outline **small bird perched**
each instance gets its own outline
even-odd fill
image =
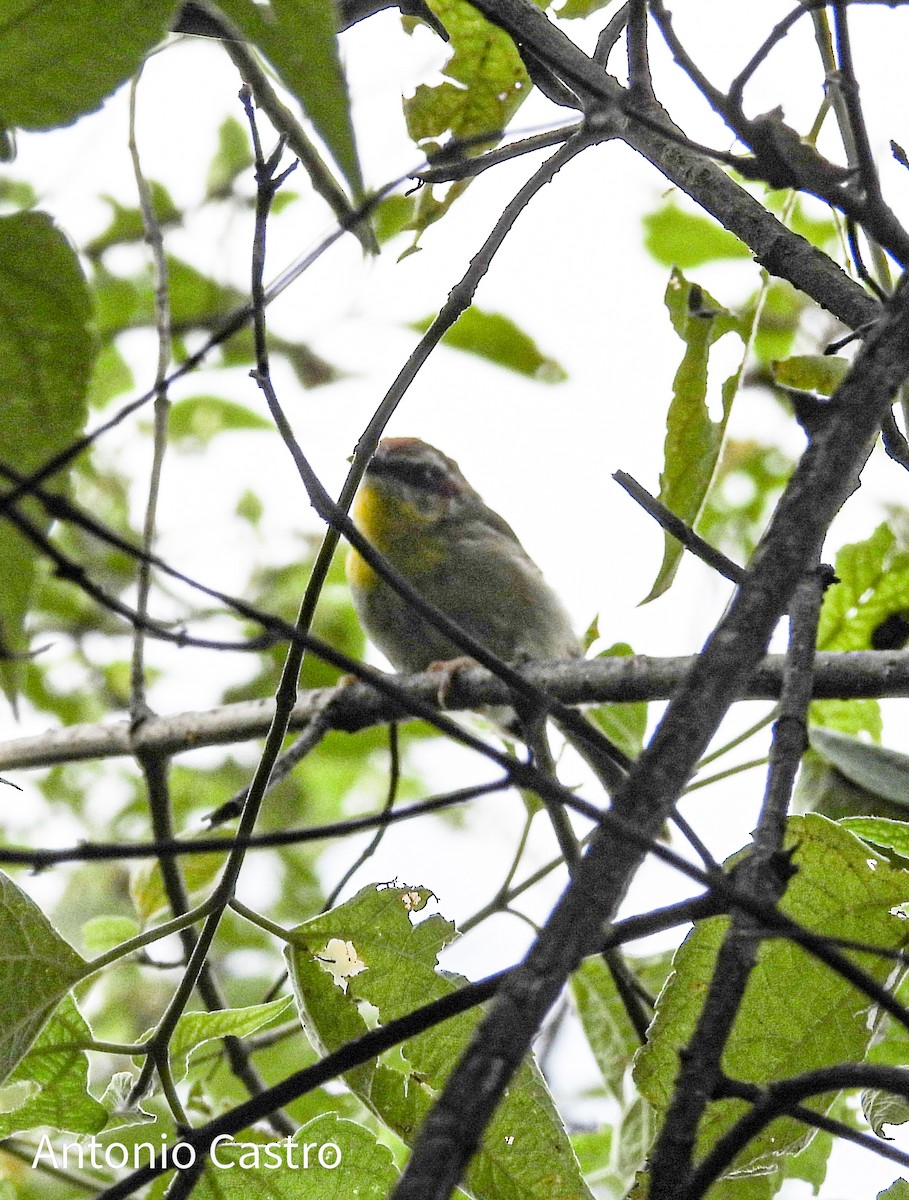
[[[428,601],[501,659],[511,664],[581,656],[582,650],[563,605],[506,521],[486,504],[464,477],[455,461],[417,438],[388,438],[381,441],[365,472],[351,515],[357,528],[403,577]],[[351,547],[347,560],[347,575],[358,617],[370,638],[399,672],[416,672],[463,655],[463,651],[419,614]],[[602,752],[592,761],[589,748],[567,734],[607,787],[614,787],[621,772],[603,772]],[[616,748],[616,761],[625,759]]]
[[[351,514],[358,529],[423,596],[504,661],[512,663],[578,656],[581,649],[563,606],[504,519],[486,505],[453,460],[417,438],[387,438],[380,443],[368,466]],[[347,560],[347,574],[358,615],[367,633],[398,671],[423,671],[432,663],[456,658],[464,652],[410,608],[352,547]]]
[[[505,662],[512,664],[580,656],[583,652],[565,609],[506,521],[484,503],[452,459],[417,438],[388,438],[381,441],[367,467],[351,513],[356,527],[420,595]],[[421,616],[351,546],[347,560],[347,575],[357,613],[369,637],[398,671],[415,672],[461,657],[464,651]],[[610,793],[618,785],[631,762],[591,725],[589,738],[556,722]],[[616,948],[603,954],[629,1016],[643,1041],[650,1017],[642,1004],[640,986]],[[578,862],[579,846],[564,808],[541,795],[570,873]],[[545,771],[552,768],[543,721],[527,713],[518,724],[537,765]]]

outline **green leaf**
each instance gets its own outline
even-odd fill
[[[597,956],[585,960],[571,978],[571,995],[598,1066],[608,1088],[615,1095],[619,1095],[624,1075],[639,1044],[617,991],[610,971],[601,957]]]
[[[614,0],[564,0],[562,6],[556,10],[556,15],[561,19],[581,19],[608,6]]]
[[[185,334],[189,328],[213,329],[219,318],[232,312],[245,303],[245,297],[239,290],[219,283],[183,260],[170,255],[167,259],[171,316],[176,331]],[[126,329],[144,326],[154,326],[155,319],[153,290],[151,276],[146,270],[129,277],[115,275],[102,266],[95,266],[95,294],[99,327],[103,337],[108,338]]]
[[[624,1096],[623,1084],[626,1072],[640,1046],[640,1041],[615,986],[612,974],[600,955],[586,959],[572,976],[570,985],[572,1000],[606,1086],[616,1099],[622,1100]],[[662,987],[670,967],[670,956],[664,954],[648,959],[626,959],[630,969],[650,991],[656,992]]]
[[[817,1196],[826,1179],[828,1162],[834,1146],[833,1134],[820,1130],[816,1130],[807,1145],[795,1154],[786,1157],[781,1161],[782,1172],[785,1178],[802,1180],[811,1185],[813,1194]],[[842,1097],[837,1097],[828,1115],[833,1118],[849,1123],[850,1111]]]
[[[775,279],[747,303],[741,314],[743,324],[750,326],[754,318],[758,296],[763,295],[760,321],[752,343],[753,355],[763,364],[786,357],[791,351],[803,312],[809,303],[807,297],[791,285],[788,281]]]
[[[413,196],[394,194],[384,198],[375,208],[372,217],[373,225],[379,245],[383,244],[406,229],[414,218],[416,207],[416,202]]]
[[[909,1200],[909,1182],[903,1179],[897,1179],[891,1186],[877,1194],[876,1200]]]
[[[827,208],[821,209],[817,202],[810,199],[806,205],[805,197],[799,197],[789,215],[787,222],[790,229],[804,238],[819,249],[828,249],[832,243],[839,243],[841,239],[841,231],[836,222],[827,215]],[[787,190],[769,190],[764,197],[769,210],[780,213],[791,203],[791,192]],[[812,217],[808,211],[809,205],[826,214],[821,217]]]
[[[171,313],[174,326],[208,322],[217,317],[231,312],[245,303],[245,296],[237,289],[220,284],[181,259],[168,256],[168,267]]]
[[[300,194],[291,190],[282,188],[274,197],[271,206],[271,213],[275,215],[282,212],[300,199]],[[255,201],[249,200],[249,206],[253,207]]]
[[[108,228],[86,245],[85,252],[93,258],[112,246],[143,242],[146,236],[142,212],[138,207],[125,207],[111,196],[101,196],[113,212]],[[182,219],[182,214],[164,185],[155,181],[150,181],[149,186],[153,211],[158,223],[162,228],[179,223]]]
[[[457,935],[453,925],[436,915],[412,925],[410,915],[423,909],[432,895],[426,888],[366,887],[344,905],[293,929],[287,955],[305,1029],[314,1045],[329,1051],[367,1030],[361,1008],[364,1001],[373,1007],[381,1024],[454,991],[464,980],[436,969],[437,954]],[[501,1196],[545,1200],[590,1197],[563,1127],[538,1069],[528,1060],[515,1076],[464,1179],[467,1190],[479,1200]],[[481,1016],[472,1010],[405,1042],[387,1065],[384,1058],[354,1069],[344,1076],[348,1085],[404,1142],[411,1144],[440,1087],[467,1045]]]
[[[235,509],[236,515],[240,517],[254,527],[258,526],[264,513],[264,505],[259,496],[247,488],[238,500]]]
[[[135,73],[146,52],[166,36],[175,7],[174,0],[149,0],[140,4],[94,0],[36,3],[32,0],[5,0],[0,15],[0,123],[36,130],[67,124],[82,114],[95,110],[119,85]]]
[[[239,290],[222,284],[180,259],[168,255],[169,293],[172,319],[176,330],[182,335],[197,330],[208,332],[215,329],[223,318],[245,304],[246,298]],[[145,271],[130,277],[115,276],[102,265],[95,265],[95,295],[98,325],[103,338],[109,340],[122,331],[139,327],[154,327],[155,317],[151,277]],[[286,356],[298,380],[306,388],[320,386],[342,377],[343,372],[317,355],[304,343],[270,335],[270,343],[273,353]],[[230,337],[221,347],[222,364],[226,367],[250,364],[255,358],[253,332],[246,327]]]
[[[140,933],[141,929],[135,920],[131,917],[111,915],[100,915],[89,920],[82,927],[82,943],[86,953],[93,955],[104,953],[116,946]]]
[[[142,925],[147,925],[153,918],[165,912],[170,913],[170,905],[165,891],[159,861],[149,860],[137,866],[130,879],[130,896]],[[223,866],[228,848],[223,852],[209,852],[190,855],[183,863],[183,876],[187,891],[191,897],[197,897],[213,883]],[[230,834],[214,832],[214,836],[229,838]]]
[[[77,259],[65,237],[44,213],[22,213],[0,219],[0,395],[0,441],[4,458],[23,474],[33,471],[80,434],[87,416],[86,392],[96,348],[88,289]],[[0,545],[0,648],[11,654],[21,654],[28,648],[24,624],[33,596],[40,554],[28,539],[6,523]],[[0,681],[12,698],[21,683],[21,662],[8,661],[0,665]],[[51,520],[35,502],[23,504],[23,512],[45,532]]]
[[[0,1028],[0,1081],[4,1080],[27,1052],[44,1025],[49,1015],[84,972],[86,964],[79,954],[62,939],[36,904],[5,875],[0,872],[0,1009],[4,1013]]]
[[[709,217],[685,211],[671,201],[656,212],[644,216],[645,247],[650,255],[661,265],[686,270],[715,260],[735,258],[751,258],[751,251],[738,238]]]
[[[443,217],[458,197],[462,195],[471,182],[470,178],[449,184],[442,200],[437,199],[433,185],[424,186],[417,195],[413,217],[405,228],[415,232],[413,243],[398,256],[399,263],[411,255],[420,252],[419,240],[424,230]]]
[[[398,1174],[389,1148],[379,1143],[372,1132],[361,1125],[326,1112],[307,1122],[291,1139],[273,1142],[255,1131],[246,1131],[240,1140],[223,1142],[216,1148],[217,1164],[209,1161],[192,1194],[200,1200],[337,1200],[342,1196],[365,1200],[383,1200],[392,1193]]]
[[[886,524],[881,524],[868,539],[844,546],[836,556],[835,571],[839,582],[827,589],[822,607],[818,632],[818,650],[869,650],[873,632],[887,617],[906,608],[909,591],[909,554],[900,549],[892,532]],[[810,707],[810,718],[813,723],[839,729],[844,732],[859,732],[865,729],[875,738],[880,738],[880,710],[876,700],[851,700],[847,701],[816,701]]]
[[[168,435],[176,441],[203,448],[215,435],[228,431],[269,430],[273,428],[270,422],[246,406],[214,395],[201,395],[175,402],[170,410],[168,424]]]
[[[723,1056],[722,1069],[731,1077],[759,1084],[837,1063],[863,1061],[875,1036],[867,1018],[873,1002],[798,946],[781,938],[763,943]],[[797,869],[781,904],[783,911],[817,934],[874,943],[888,949],[902,948],[907,942],[906,924],[894,910],[909,895],[909,873],[872,854],[867,845],[824,817],[811,815],[789,820],[786,841]],[[674,957],[673,971],[662,993],[648,1043],[636,1062],[635,1077],[641,1091],[662,1114],[667,1110],[678,1068],[678,1053],[691,1039],[728,922],[724,917],[698,923]],[[778,1120],[751,1142],[736,1162],[737,1169],[767,1166],[779,1155],[793,1152],[804,1143],[805,1129],[799,1122]],[[747,1107],[742,1101],[721,1101],[710,1106],[700,1127],[699,1153],[707,1151]],[[882,983],[892,968],[882,957],[861,955],[861,966]]]
[[[0,178],[0,203],[7,204],[16,209],[27,209],[35,207],[39,199],[38,194],[30,183],[23,181],[4,178]],[[0,131],[0,140],[2,140],[2,131]]]
[[[878,1137],[886,1137],[884,1126],[898,1126],[909,1122],[909,1103],[902,1097],[875,1089],[862,1093],[862,1111],[869,1124]]]
[[[208,199],[223,198],[230,194],[234,183],[238,176],[252,168],[254,163],[248,131],[234,116],[227,116],[218,129],[218,148],[209,167],[206,190]]]
[[[99,1101],[103,1106],[107,1114],[107,1122],[103,1128],[106,1138],[114,1131],[127,1130],[134,1127],[156,1122],[158,1118],[154,1112],[147,1111],[130,1098],[135,1080],[135,1073],[131,1071],[117,1071],[111,1076]]]
[[[77,1133],[96,1133],[106,1125],[108,1112],[88,1091],[88,1059],[84,1048],[91,1043],[91,1032],[78,1010],[72,996],[65,996],[30,1049],[7,1080],[2,1092],[20,1085],[27,1100],[20,1108],[0,1111],[0,1137],[8,1137],[13,1133],[44,1125]]]
[[[244,1037],[287,1014],[293,1003],[290,995],[271,1002],[239,1008],[189,1012],[180,1017],[168,1048],[170,1064],[175,1078],[178,1082],[187,1075],[191,1056],[208,1042],[230,1036]],[[154,1034],[154,1028],[146,1033],[141,1041],[147,1041]]]
[[[845,817],[839,822],[842,826],[863,839],[875,845],[890,849],[909,861],[909,823],[882,817],[868,816]]]
[[[833,820],[858,816],[884,817],[899,820],[905,816],[905,810],[860,787],[846,779],[840,772],[809,747],[802,758],[794,799],[794,810],[801,812],[817,812]]]
[[[103,339],[109,340],[122,331],[140,325],[151,325],[154,321],[154,300],[150,276],[146,274],[133,279],[115,275],[102,266],[96,266],[93,280],[96,320],[98,329]]]
[[[866,733],[876,741],[880,739],[883,727],[880,705],[877,700],[854,698],[847,700],[834,699],[814,702],[809,709],[809,717],[812,725],[838,731],[847,735],[855,735]]]
[[[909,1050],[909,1033],[900,1023],[885,1015],[875,1022],[875,1038],[868,1055],[868,1061],[878,1065],[905,1067]],[[882,1123],[904,1124],[905,1117],[901,1115],[905,1101],[890,1093],[871,1088],[862,1095],[862,1108],[872,1108],[877,1130]],[[905,1005],[909,996],[909,981],[904,974],[896,989],[895,998],[898,1003]]]
[[[626,703],[604,704],[588,709],[586,715],[592,719],[600,729],[630,757],[635,758],[640,754],[646,732],[648,707],[646,700]],[[628,643],[617,643],[598,654],[596,658],[611,657],[631,657],[635,653]]]
[[[449,138],[468,140],[464,153],[475,154],[496,144],[508,122],[530,91],[531,82],[512,39],[505,32],[489,22],[465,0],[429,0],[430,6],[449,32],[452,55],[442,69],[445,80],[435,85],[419,84],[412,97],[404,99],[404,111],[409,135],[424,152],[434,149],[437,141]],[[412,227],[418,235],[444,214],[470,182],[462,180],[447,186],[443,200],[437,200],[433,186],[421,188]]]
[[[87,393],[87,401],[90,408],[103,408],[110,400],[128,390],[134,386],[134,377],[128,364],[114,344],[110,343],[102,347],[96,358]]]
[[[585,1179],[598,1196],[626,1196],[645,1162],[652,1145],[655,1125],[655,1116],[650,1104],[636,1095],[622,1112],[601,1129],[590,1133],[573,1134],[571,1140]]]
[[[834,356],[814,355],[803,355],[772,362],[771,367],[774,380],[780,385],[829,397],[836,389],[851,365],[848,360]]]
[[[698,531],[709,543],[720,547],[739,561],[747,561],[754,551],[771,505],[778,497],[789,478],[793,463],[777,447],[731,438],[725,441],[719,464],[698,521]]]
[[[470,353],[518,373],[546,383],[558,383],[567,379],[567,373],[554,359],[544,356],[533,339],[525,333],[509,318],[501,314],[482,311],[472,306],[461,315],[453,326],[442,338],[442,344]],[[433,317],[427,317],[411,324],[411,328],[423,333],[432,325]]]
[[[685,343],[685,353],[675,376],[664,445],[664,467],[660,477],[660,500],[676,515],[693,527],[702,508],[718,460],[726,425],[741,375],[741,369],[725,381],[722,390],[722,415],[716,422],[711,419],[706,402],[708,358],[711,346],[730,330],[741,334],[739,321],[697,285],[689,282],[679,271],[673,271],[664,297],[674,329]],[[669,588],[676,574],[683,552],[682,544],[665,533],[663,560],[646,602],[657,598]]]
[[[530,81],[513,41],[504,31],[491,24],[464,0],[431,0],[430,6],[449,32],[452,55],[442,69],[447,81],[435,86],[419,85],[411,98],[403,101],[409,136],[418,144],[448,136],[462,140],[487,136],[493,145],[510,118],[525,98],[531,86]]]
[[[871,632],[887,616],[906,607],[906,598],[909,593],[909,555],[900,549],[892,532],[886,524],[880,524],[868,539],[844,546],[836,555],[835,570],[838,582],[826,590],[818,628],[818,648],[822,650],[854,650],[871,648]]]
[[[304,343],[289,340],[270,333],[270,344],[272,353],[286,356],[300,384],[307,389],[325,385],[344,377],[344,372],[319,356]],[[247,328],[232,336],[222,348],[224,365],[229,366],[255,362],[254,334]]]
[[[583,1174],[590,1184],[597,1185],[609,1173],[611,1156],[614,1141],[612,1128],[608,1125],[594,1131],[582,1131],[571,1135],[572,1146],[578,1159]]]
[[[249,0],[221,0],[220,7],[272,64],[285,84],[297,99],[328,148],[350,187],[355,200],[362,196],[362,181],[350,113],[349,97],[338,51],[335,8],[332,0],[272,0],[266,10]]]
[[[833,730],[815,728],[810,731],[809,739],[812,749],[850,781],[867,791],[909,809],[909,756],[879,745],[868,743]]]
[[[810,1184],[813,1194],[817,1196],[826,1179],[828,1164],[835,1142],[833,1133],[815,1129],[813,1138],[797,1154],[784,1157],[780,1163],[785,1178],[802,1180]],[[841,1093],[834,1099],[827,1116],[857,1130],[863,1130],[862,1118],[853,1107],[847,1093]]]

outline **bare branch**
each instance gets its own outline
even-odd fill
[[[47,733],[0,742],[0,770],[30,769],[62,763],[123,756],[146,750],[177,754],[205,746],[228,745],[265,736],[272,718],[273,700],[240,702],[208,710],[150,718],[132,734],[128,722],[74,725]],[[553,664],[529,664],[521,670],[528,682],[564,705],[668,699],[697,662],[693,655],[662,659],[641,655],[622,658],[572,659]],[[438,678],[433,672],[412,676],[385,676],[395,692],[379,692],[368,682],[346,684],[338,689],[309,691],[298,698],[289,718],[289,730],[304,730],[330,700],[329,727],[350,733],[401,719],[402,710],[420,710],[421,719],[438,709]],[[814,698],[909,697],[909,655],[902,650],[818,653],[815,666]],[[445,700],[445,711],[475,710],[509,703],[509,685],[479,665],[459,671]],[[781,654],[762,658],[739,691],[738,700],[773,700],[780,696],[784,664]]]

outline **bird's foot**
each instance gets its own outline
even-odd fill
[[[455,678],[459,671],[466,667],[477,666],[476,660],[465,655],[451,660],[441,660],[430,663],[427,668],[428,672],[438,673],[441,677],[437,690],[437,699],[440,708],[446,708]]]

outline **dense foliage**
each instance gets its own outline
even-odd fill
[[[400,15],[331,0],[220,0],[216,6],[8,0],[0,10],[0,281],[0,679],[5,697],[0,864],[0,1196],[249,1196],[445,1197],[459,1183],[476,1200],[643,1196],[767,1200],[800,1179],[819,1193],[835,1138],[853,1138],[909,1167],[882,1132],[909,1120],[909,1011],[902,969],[909,895],[909,758],[882,744],[882,698],[909,694],[909,523],[895,505],[846,545],[825,545],[826,531],[863,472],[896,470],[874,443],[907,467],[903,382],[909,375],[909,300],[895,280],[908,261],[909,237],[886,200],[864,111],[849,38],[874,6],[803,3],[734,54],[740,74],[723,90],[700,70],[690,4],[677,4],[688,47],[660,0],[567,0],[554,13],[525,0],[401,0]],[[500,663],[452,679],[388,680],[373,669],[344,582],[339,533],[364,466],[407,387],[439,345],[555,392],[570,379],[557,344],[472,299],[521,213],[563,166],[619,140],[673,190],[614,238],[639,240],[661,272],[675,367],[661,428],[637,421],[636,437],[663,449],[658,499],[623,481],[665,530],[663,557],[647,598],[672,606],[686,549],[734,582],[734,597],[696,664],[635,656],[621,629],[587,630],[588,661],[538,667],[525,685],[536,705],[586,703],[597,728],[635,762],[610,811],[592,776],[580,788],[444,712],[509,698]],[[270,373],[317,400],[306,419],[332,426],[332,396],[352,367],[268,326],[272,305],[347,242],[401,264],[452,228],[477,176],[527,163],[517,188],[437,313],[407,324],[409,357],[363,429],[336,505],[293,436]],[[117,149],[135,165],[136,204],[107,197],[108,225],[81,241],[41,204],[39,182],[16,164],[15,148],[92,129],[104,101],[135,83],[150,55],[159,67],[187,36],[234,63],[244,100],[223,116],[214,153],[194,147],[200,206],[144,173],[141,137]],[[449,56],[402,100],[415,166],[406,179],[368,178],[343,65],[346,27],[382,21],[382,37],[445,37]],[[381,879],[369,860],[396,819],[421,821],[428,837],[475,834],[478,861],[496,840],[469,823],[470,801],[517,787],[520,825],[494,847],[496,893],[457,923],[423,878]],[[674,808],[680,794],[726,775],[759,796],[755,761],[769,770],[755,839],[721,865],[710,856],[710,814],[693,830]],[[164,456],[183,458],[187,510],[204,492],[230,587],[212,584],[202,544],[181,556],[159,553],[157,498]],[[757,116],[748,90],[796,35],[800,72],[814,80],[817,110],[796,132],[776,109]],[[472,983],[446,965],[446,950],[504,914],[524,916],[535,937],[523,966],[503,937],[491,978]],[[250,291],[186,252],[207,221],[249,227]],[[633,878],[651,855],[685,876],[688,900],[612,922]],[[288,452],[321,523],[318,536],[287,536],[264,475]],[[561,856],[535,860],[528,849],[553,803],[571,810],[587,855],[570,880]],[[681,76],[710,112],[702,140],[689,141],[659,102]],[[584,1096],[564,1083],[563,1046],[582,1044],[599,1074]],[[274,229],[294,228],[296,263],[275,281],[262,263]],[[744,696],[768,702],[745,736],[715,735],[726,713]],[[774,420],[759,437],[734,433],[735,407],[759,396]],[[515,116],[529,94],[548,98],[548,126],[521,132]],[[615,957],[617,945],[674,930],[673,949]],[[585,431],[554,421],[553,454],[570,460]],[[462,778],[451,770],[446,738],[465,743],[481,764]],[[216,455],[226,444],[262,470],[261,490]],[[761,662],[780,619],[789,615],[788,656]],[[552,883],[549,916],[523,907],[529,892]],[[192,676],[209,688],[204,713],[193,698]],[[151,712],[149,692],[170,697],[168,714]],[[647,704],[674,697],[659,721]]]

